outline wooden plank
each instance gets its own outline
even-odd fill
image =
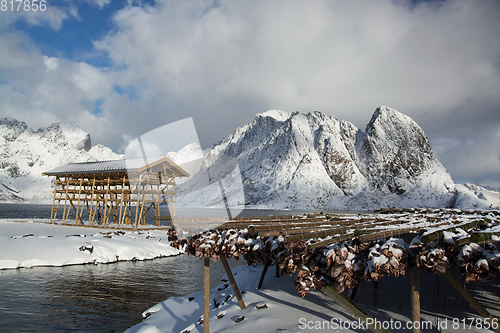
[[[204,303],[203,310],[204,308],[203,323],[203,329],[204,333],[209,333],[209,317],[210,295],[210,259],[205,257],[204,262]]]
[[[78,225],[78,220],[79,218],[81,222],[82,221],[79,215],[79,209],[81,197],[82,183],[83,179],[80,179],[78,193],[78,197],[76,210],[75,223],[76,224]],[[83,225],[83,222],[82,223]]]
[[[63,224],[66,224],[67,220],[66,214],[67,204],[68,194],[67,189],[68,191],[69,187],[68,183],[66,185],[65,199],[64,203],[63,218]],[[67,179],[66,182],[68,182],[69,182],[69,179]],[[68,208],[69,210],[69,207]]]
[[[118,224],[120,227],[123,226],[123,216],[124,216],[123,212],[124,206],[125,192],[126,180],[126,176],[123,177],[121,196],[120,199],[121,199],[119,205],[119,213]]]
[[[101,223],[103,226],[107,226],[107,222],[109,215],[110,214],[107,214],[108,207],[107,203],[108,201],[110,184],[109,183],[110,179],[108,176],[108,182],[106,185],[106,190],[105,199],[103,207],[104,207],[103,214],[103,218]]]
[[[237,299],[240,307],[243,310],[246,306],[243,300],[240,292],[233,275],[226,258],[224,254],[220,256],[220,258],[227,276]]]
[[[155,216],[154,219],[159,221],[166,220],[172,220],[172,216]]]
[[[470,292],[466,290],[462,283],[447,269],[443,274],[443,275],[450,283],[469,303],[480,315],[492,325],[497,325],[496,331],[500,333],[500,328],[496,319],[478,302]]]
[[[365,323],[365,326],[375,333],[390,333],[390,331],[382,328],[381,322],[375,322],[375,319],[369,315],[357,306],[344,296],[336,291],[332,286],[327,285],[320,290],[334,300],[338,304],[354,317]],[[376,323],[380,323],[380,325],[376,325]]]
[[[134,223],[135,228],[139,227],[138,226],[137,222],[138,220],[138,214],[140,206],[139,204],[140,202],[140,192],[137,193],[136,211]],[[138,190],[141,185],[142,177],[142,173],[139,177],[138,183],[135,185]]]
[[[308,224],[304,224],[303,227],[294,226],[294,228],[258,232],[259,236],[264,237],[278,236],[283,235],[281,236],[289,235],[289,236],[301,234],[305,234],[315,232],[320,232],[325,231],[334,232],[334,234],[344,234],[347,230],[352,228],[352,226],[315,226],[309,227]],[[250,234],[255,233],[251,231],[254,228],[250,227],[248,229]]]
[[[416,327],[415,323],[420,322],[420,286],[419,277],[420,271],[418,267],[411,267],[411,285],[410,289],[411,303],[411,310],[412,316],[411,316],[413,324],[412,327],[412,333],[420,333],[420,325]]]
[[[58,183],[59,177],[56,177],[56,180],[54,186],[53,200],[52,204],[51,215],[51,223],[53,223],[55,219],[55,215],[57,215],[57,209],[55,213],[54,212],[54,207],[56,196]]]

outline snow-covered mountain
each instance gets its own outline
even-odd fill
[[[52,197],[53,188],[51,185],[52,177],[42,177],[42,172],[73,162],[78,162],[121,159],[123,155],[116,154],[110,149],[101,145],[91,146],[91,139],[89,134],[78,128],[62,123],[55,123],[48,127],[39,129],[35,131],[29,128],[26,123],[17,120],[13,118],[2,118],[0,122],[0,201],[38,201],[45,202]]]
[[[193,177],[177,187],[179,206],[184,202],[209,207],[222,206],[214,202],[220,197],[209,185],[206,166],[210,167],[209,176],[217,178],[217,174],[230,175],[221,181],[226,197],[240,205],[244,203],[246,207],[256,207],[280,209],[374,209],[388,207],[446,207],[487,209],[500,207],[500,194],[472,184],[457,185],[434,154],[423,130],[409,117],[393,109],[384,106],[376,109],[364,132],[348,121],[341,121],[316,111],[305,114],[269,111],[257,115],[254,121],[236,129],[234,133],[205,151],[205,161],[199,146],[192,144],[166,155],[187,170]],[[90,135],[75,127],[60,123],[35,131],[28,128],[26,124],[11,118],[0,119],[0,201],[49,201],[52,196],[51,177],[41,177],[42,172],[72,162],[120,159],[124,157],[101,145],[91,146]],[[242,176],[236,178],[234,170]]]
[[[206,160],[210,166],[225,155],[237,159],[244,188],[245,206],[284,209],[291,208],[314,209],[375,209],[385,207],[442,207],[489,208],[492,201],[479,197],[462,186],[456,186],[452,178],[434,154],[423,130],[409,117],[393,109],[384,106],[376,109],[364,132],[349,122],[339,120],[316,111],[305,114],[270,111],[257,115],[253,122],[237,129],[233,134],[212,147],[207,153]],[[225,192],[232,192],[229,187]]]

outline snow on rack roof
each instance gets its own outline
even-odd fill
[[[43,173],[43,175],[51,176],[67,174],[81,174],[90,173],[113,172],[127,172],[127,164],[125,160],[112,160],[110,161],[82,162],[80,163],[72,163],[58,167]]]
[[[49,176],[53,176],[73,174],[113,173],[132,172],[138,171],[141,172],[148,168],[152,168],[160,164],[167,164],[168,169],[179,176],[189,177],[189,174],[169,159],[165,157],[150,163],[146,164],[144,160],[139,159],[119,160],[102,161],[88,162],[72,163],[52,169],[43,173],[42,175]]]

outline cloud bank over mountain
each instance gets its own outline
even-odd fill
[[[63,121],[93,133],[93,140],[122,152],[128,141],[158,126],[193,116],[203,148],[231,133],[232,129],[251,121],[256,112],[269,109],[306,112],[316,110],[348,120],[360,128],[369,121],[373,105],[387,104],[404,111],[424,129],[436,154],[455,179],[469,179],[500,188],[499,180],[500,98],[499,48],[497,41],[500,4],[496,1],[368,1],[354,2],[332,1],[174,1],[135,1],[113,2],[99,0],[54,3],[43,13],[0,13],[0,116],[13,116],[36,128]],[[101,26],[97,34],[85,35],[89,48],[76,43],[80,38],[68,38],[69,34],[79,35],[73,26],[97,26]],[[92,22],[84,15],[91,10],[97,15],[108,15],[104,21]],[[66,41],[63,47],[53,44],[58,38]],[[44,33],[55,38],[42,40]]]

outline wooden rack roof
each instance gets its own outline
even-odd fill
[[[131,160],[117,160],[90,162],[72,163],[41,173],[45,176],[58,176],[79,175],[108,173],[118,173],[135,172],[142,173],[148,171],[161,172],[165,169],[170,176],[177,177],[189,177],[189,174],[179,166],[167,157],[163,157],[153,162],[146,164],[144,160],[137,159]]]

